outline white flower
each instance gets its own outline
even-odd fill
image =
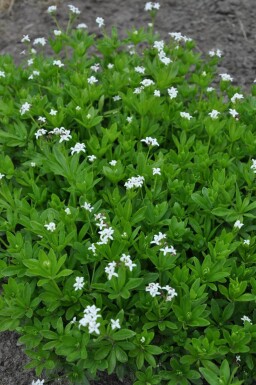
[[[141,142],[145,142],[148,146],[159,146],[159,143],[158,143],[156,138],[149,137],[145,137],[147,138],[141,140]]]
[[[93,205],[92,207],[90,203],[85,202],[81,207],[90,212],[92,212],[94,209]]]
[[[183,42],[192,41],[192,39],[188,37],[183,35],[179,32],[172,32],[168,34],[176,41],[178,42],[185,41]]]
[[[133,177],[129,178],[127,182],[123,185],[128,189],[130,189],[136,187],[134,188],[138,187],[142,187],[143,185],[143,183],[145,179],[143,176],[139,176],[139,174],[137,177]]]
[[[76,277],[76,281],[73,286],[75,289],[75,291],[83,289],[84,285],[84,277]]]
[[[39,38],[36,38],[33,43],[33,45],[42,45],[42,46],[46,45],[46,39],[43,37]]]
[[[240,355],[237,355],[236,358],[236,362],[240,362],[241,360],[241,359]]]
[[[4,178],[5,176],[5,174],[0,173],[0,180]]]
[[[207,87],[206,91],[209,92],[213,92],[215,89],[212,87]]]
[[[158,290],[162,288],[161,287],[159,283],[149,283],[149,285],[144,289],[148,292],[149,292],[152,297],[154,297],[158,295],[161,295],[161,292]]]
[[[208,115],[213,119],[217,119],[217,118],[220,113],[219,111],[213,109]]]
[[[126,119],[128,123],[131,123],[133,119],[132,115],[131,117],[127,117]]]
[[[28,59],[27,62],[28,66],[30,66],[34,63],[34,59]]]
[[[30,39],[28,35],[23,35],[23,38],[21,40],[22,43],[29,42],[30,42]]]
[[[55,30],[53,31],[55,36],[60,36],[62,33],[62,31],[60,30]]]
[[[90,334],[95,332],[96,334],[100,334],[99,328],[100,324],[101,323],[90,323],[89,326],[88,330]]]
[[[245,239],[243,242],[244,245],[248,245],[249,247],[250,243],[250,240],[249,239]]]
[[[87,24],[83,23],[79,23],[81,24],[78,24],[76,28],[79,29],[87,29],[88,28]]]
[[[36,381],[33,380],[31,385],[44,385],[44,380],[39,380],[39,379]]]
[[[149,79],[145,79],[139,83],[143,85],[141,86],[147,87],[152,85],[155,84],[153,80]]]
[[[209,51],[209,56],[213,57],[216,56],[220,58],[222,56],[222,52],[218,49],[213,50],[215,49]]]
[[[256,172],[256,159],[252,159],[252,164],[250,168],[252,169],[255,174]]]
[[[21,115],[23,115],[30,110],[31,106],[32,105],[27,102],[26,102],[21,106],[20,111]]]
[[[102,17],[97,17],[96,19],[96,23],[97,23],[99,28],[103,27],[105,25],[104,20]]]
[[[42,136],[46,134],[47,134],[47,130],[45,129],[40,129],[35,133],[36,139],[37,139]]]
[[[172,87],[167,90],[169,95],[170,99],[176,98],[178,93],[177,88],[173,87]]]
[[[73,154],[83,152],[85,153],[86,151],[85,147],[86,149],[86,147],[84,143],[76,143],[74,147],[71,147],[71,155],[75,155]]]
[[[98,82],[98,78],[97,80],[94,76],[92,76],[87,79],[88,83],[89,84],[93,84]]]
[[[193,118],[192,117],[189,113],[185,112],[180,112],[180,116],[189,120]]]
[[[55,116],[57,113],[57,111],[53,109],[51,109],[49,113],[50,115]]]
[[[49,231],[54,232],[56,229],[56,224],[53,222],[51,222],[43,226]]]
[[[92,244],[88,249],[89,251],[90,249],[95,256],[96,254],[96,247],[94,243],[92,243]]]
[[[140,342],[143,343],[145,342],[145,337],[143,337],[145,336],[141,337]]]
[[[167,65],[171,63],[172,61],[171,59],[167,57],[164,51],[159,51],[158,54],[159,59],[163,64]]]
[[[66,209],[64,210],[67,215],[71,215],[71,211],[70,208],[66,207],[68,208],[64,208]]]
[[[76,317],[73,317],[72,321],[70,321],[71,324],[75,324],[77,321]]]
[[[151,11],[155,9],[158,10],[160,9],[160,4],[157,2],[158,3],[148,2],[145,5],[145,11]]]
[[[118,318],[117,320],[111,319],[111,326],[112,330],[119,329],[121,328],[120,324],[120,320]]]
[[[38,117],[38,121],[39,121],[43,123],[47,122],[46,121],[46,118],[41,116]]]
[[[154,41],[153,48],[155,48],[159,51],[163,51],[164,47],[164,41],[162,40],[160,41]]]
[[[36,165],[36,163],[34,162],[32,162],[30,163],[31,167],[35,167]]]
[[[78,111],[82,110],[81,109],[81,107],[80,106],[76,106],[75,110],[76,109]]]
[[[121,262],[124,262],[125,266],[129,268],[130,272],[131,271],[134,269],[132,268],[137,266],[135,265],[137,264],[133,263],[132,262],[130,255],[128,255],[122,254],[121,258],[120,259]]]
[[[111,63],[108,63],[107,68],[109,69],[111,69],[115,66]]]
[[[108,163],[112,166],[115,166],[117,163],[117,161],[115,160],[113,160]]]
[[[153,168],[152,172],[153,170],[153,175],[161,175],[161,172],[160,168]]]
[[[60,68],[64,66],[64,64],[60,61],[62,60],[54,60],[53,63],[53,65],[58,66]]]
[[[115,261],[111,262],[105,267],[105,272],[108,276],[108,280],[111,280],[113,276],[118,277],[118,275],[115,271],[115,269],[117,265]]]
[[[158,90],[154,90],[154,96],[156,97],[160,97],[160,91]]]
[[[139,87],[138,87],[134,89],[133,93],[136,94],[140,94],[144,88],[143,86]]]
[[[121,100],[121,97],[118,95],[117,95],[113,97],[113,101],[117,101]]]
[[[234,229],[235,228],[241,229],[243,225],[244,227],[244,224],[239,220],[237,220],[234,225]]]
[[[81,13],[79,9],[76,7],[72,5],[68,5],[69,10],[74,14],[80,15],[79,14]]]
[[[224,81],[231,81],[232,83],[233,79],[229,74],[225,73],[221,74],[220,73],[221,80]]]
[[[248,323],[252,324],[252,322],[250,318],[244,315],[241,319],[244,323],[245,325],[245,321],[250,322]]]
[[[1,77],[5,78],[6,76],[4,71],[0,71],[0,77]]]
[[[36,70],[34,70],[30,76],[28,78],[29,80],[34,78],[34,76],[39,76],[40,74],[40,72]]]
[[[49,6],[47,10],[47,12],[51,14],[52,13],[56,12],[57,10],[57,6],[53,5],[51,6]]]
[[[93,161],[97,159],[98,158],[94,155],[91,155],[87,156],[87,157],[90,162],[95,162]]]
[[[108,227],[110,228],[104,228],[103,230],[99,231],[100,237],[100,242],[97,243],[99,244],[107,244],[108,240],[113,240],[112,234],[113,236],[114,231],[112,227]]]
[[[229,113],[232,117],[236,118],[239,114],[235,109],[231,109],[230,107],[229,112]]]
[[[96,314],[101,310],[98,308],[97,309],[95,305],[89,306],[89,305],[85,308],[83,317],[79,322],[79,327],[82,326],[88,327],[88,330],[90,334],[95,332],[96,334],[100,334],[99,328],[100,324],[101,323],[97,323],[97,319],[102,316],[100,314]]]
[[[100,64],[98,63],[95,64],[90,67],[90,68],[92,71],[97,72],[98,72],[100,68]]]
[[[172,255],[176,255],[176,251],[173,246],[167,247],[169,246],[166,246],[163,248],[159,250],[162,251],[164,254],[165,257],[167,254],[167,253],[171,253]]]
[[[153,241],[149,242],[152,244],[161,245],[160,241],[161,243],[161,239],[162,240],[166,238],[166,234],[164,234],[160,232],[158,233],[160,234],[154,235],[154,237]]]
[[[174,297],[178,295],[174,288],[172,288],[168,285],[164,287],[161,288],[167,291],[167,294],[166,301],[171,301]]]
[[[233,103],[237,100],[239,99],[243,99],[245,97],[241,94],[237,93],[235,93],[231,99],[232,104]]]
[[[141,74],[144,74],[145,72],[145,67],[141,66],[137,66],[134,68],[135,72],[137,72]]]

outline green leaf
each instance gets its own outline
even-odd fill
[[[212,371],[209,369],[200,367],[199,370],[200,372],[204,377],[208,383],[210,385],[219,385],[219,379],[217,375]]]
[[[137,333],[130,330],[126,329],[122,329],[116,332],[112,335],[113,340],[118,341],[127,339],[131,338],[136,335],[136,334]]]

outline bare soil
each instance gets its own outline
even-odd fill
[[[219,68],[219,73],[229,73],[234,79],[234,83],[241,86],[244,91],[248,91],[256,76],[255,44],[256,40],[256,15],[255,0],[159,0],[161,7],[156,20],[156,29],[163,39],[168,38],[168,32],[180,32],[194,39],[197,43],[197,49],[204,54],[215,47],[223,50],[223,59]],[[65,25],[68,17],[67,5],[71,3],[79,8],[81,12],[78,22],[85,22],[91,32],[97,33],[98,29],[95,20],[97,16],[104,17],[107,29],[113,25],[117,26],[121,35],[125,36],[125,31],[133,26],[138,28],[150,21],[149,16],[144,10],[145,0],[76,0],[72,1],[60,0],[51,1],[39,0],[0,0],[0,44],[0,54],[12,54],[18,64],[24,48],[20,41],[23,35],[28,34],[31,39],[39,37],[47,37],[54,27],[51,17],[46,12],[48,6],[56,4],[58,8],[58,19],[60,23]],[[0,385],[30,385],[36,378],[33,371],[26,371],[22,368],[27,361],[21,346],[17,346],[17,338],[16,334],[9,332],[0,333]],[[113,376],[103,376],[94,385],[104,384],[115,385],[122,384]],[[50,385],[67,385],[66,380],[46,381]],[[128,385],[132,383],[127,380],[123,384]]]

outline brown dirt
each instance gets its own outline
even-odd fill
[[[243,90],[248,90],[256,76],[255,48],[256,34],[256,26],[255,19],[256,15],[255,0],[159,0],[161,7],[156,22],[156,30],[160,33],[162,38],[168,38],[168,32],[180,32],[194,39],[197,43],[198,48],[202,53],[206,53],[213,48],[220,48],[224,54],[219,73],[226,72],[234,77],[234,83],[241,86]],[[104,17],[107,29],[115,24],[122,35],[132,26],[139,27],[150,21],[149,16],[144,10],[145,1],[137,0],[76,0],[72,1],[58,0],[53,1],[37,0],[0,0],[0,54],[12,54],[19,63],[24,48],[20,41],[23,35],[28,34],[32,39],[43,36],[47,37],[54,26],[50,17],[46,12],[49,5],[58,4],[58,18],[61,24],[65,24],[67,17],[67,4],[71,3],[79,8],[81,12],[78,22],[85,22],[92,33],[98,30],[95,20],[96,16]],[[26,360],[21,348],[17,344],[17,336],[12,332],[0,333],[0,385],[30,385],[35,377],[33,371],[25,372],[23,366]],[[94,385],[104,384],[117,385],[121,383],[114,377],[105,376]],[[51,385],[68,385],[64,380],[47,383]],[[127,380],[124,385],[131,384]]]

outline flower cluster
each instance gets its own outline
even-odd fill
[[[74,286],[75,291],[80,290],[84,287],[84,277],[76,277],[76,278],[75,282],[73,286]]]
[[[160,8],[160,4],[158,2],[152,3],[154,2],[147,2],[145,5],[145,11],[159,10]]]
[[[109,240],[113,240],[114,229],[107,224],[105,220],[107,218],[101,213],[97,213],[99,214],[94,214],[94,218],[96,221],[96,225],[99,229],[100,241],[97,242],[98,245],[102,245],[107,244]],[[83,207],[89,211],[91,211],[94,209],[90,204],[86,203],[85,203]],[[97,247],[93,244],[90,249],[95,253]]]
[[[101,310],[94,305],[90,306],[88,305],[84,310],[84,314],[83,318],[79,320],[79,326],[88,327],[88,330],[91,335],[93,333],[100,334],[99,328],[100,324],[100,323],[97,322],[97,319],[101,317],[101,315],[97,313]]]
[[[44,226],[48,231],[53,232],[56,230],[56,224],[54,222],[50,222],[50,223],[44,225]]]
[[[256,172],[256,159],[252,159],[252,164],[250,168],[252,169],[255,174]]]
[[[213,49],[208,52],[210,54],[208,55],[212,57],[216,56],[220,58],[222,57],[222,51],[218,49]]]
[[[79,9],[73,5],[68,5],[68,7],[71,13],[78,15],[81,13]]]
[[[108,264],[105,268],[105,271],[108,276],[108,280],[112,280],[111,279],[113,276],[118,277],[118,273],[114,269],[118,266],[117,262],[113,261],[109,263]],[[136,264],[132,262],[131,257],[130,255],[122,254],[121,259],[120,257],[120,262],[123,262],[126,267],[128,267],[129,271],[132,271],[134,267],[138,266]]]
[[[142,187],[145,180],[146,179],[142,176],[137,175],[139,176],[135,177],[132,177],[127,180],[127,182],[125,182],[124,186],[128,189],[137,188]]]
[[[44,378],[43,380],[39,380],[39,379],[35,381],[33,380],[31,385],[44,385]]]
[[[168,285],[161,287],[159,283],[152,283],[154,282],[150,283],[149,284],[145,289],[147,293],[148,291],[149,293],[152,297],[157,297],[155,296],[164,294],[159,290],[166,290],[167,294],[165,299],[167,300],[165,301],[171,301],[174,297],[178,295],[174,288],[173,288]]]
[[[153,48],[156,48],[158,52],[158,57],[161,62],[166,65],[170,64],[172,61],[171,59],[167,57],[165,52],[164,51],[164,41],[162,40],[160,41],[155,41],[153,45]]]
[[[86,150],[86,147],[84,143],[76,143],[74,147],[71,147],[71,155],[74,155],[75,153],[79,154],[80,152],[84,152],[85,154]]]
[[[159,146],[159,143],[158,143],[156,138],[149,137],[145,137],[147,138],[141,140],[141,142],[145,142],[148,146]]]
[[[183,35],[179,32],[170,32],[169,35],[177,42],[185,42],[185,43],[189,41],[192,41],[192,39],[184,35]]]
[[[20,114],[23,115],[30,110],[31,106],[31,104],[27,102],[26,102],[21,106],[20,110]]]
[[[159,232],[159,234],[154,235],[153,241],[149,242],[152,244],[161,245],[161,242],[164,238],[165,240],[167,236],[161,232]]]
[[[90,203],[84,202],[84,204],[80,206],[83,208],[87,211],[91,212],[95,209],[94,208]]]

